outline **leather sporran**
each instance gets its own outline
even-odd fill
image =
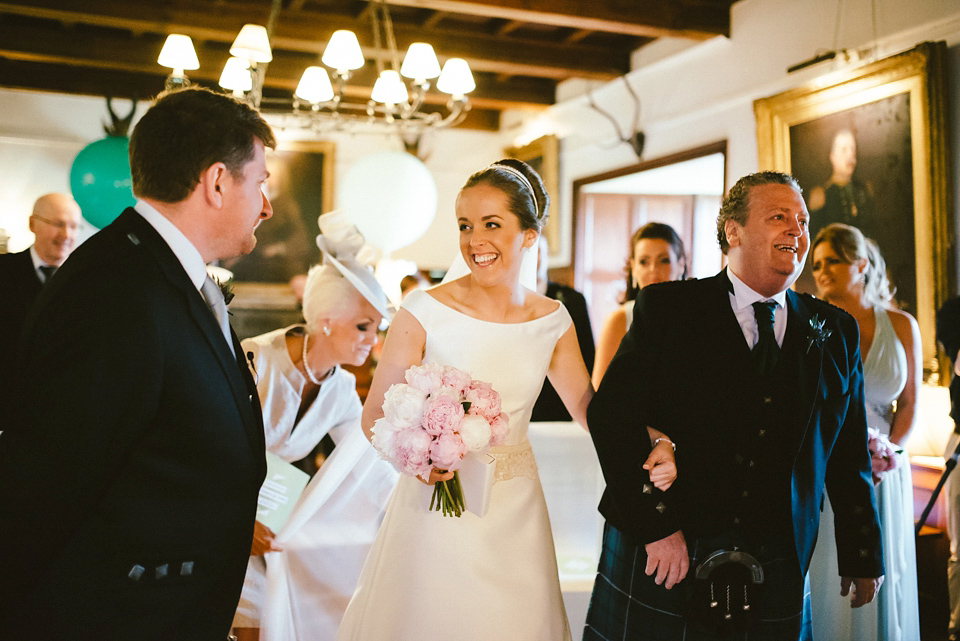
[[[757,590],[764,580],[763,569],[755,557],[739,549],[721,549],[711,553],[696,567],[689,605],[688,622],[700,632],[717,636],[724,636],[748,631],[756,618],[752,608]]]

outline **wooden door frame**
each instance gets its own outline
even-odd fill
[[[723,140],[654,159],[641,162],[632,165],[582,178],[573,181],[572,224],[571,223],[573,237],[570,267],[558,271],[570,271],[554,276],[554,270],[551,270],[551,278],[569,284],[582,289],[583,268],[582,261],[584,250],[584,231],[581,227],[585,218],[581,213],[581,189],[589,184],[678,163],[717,153],[724,154],[724,194],[726,190],[726,169],[727,141]]]

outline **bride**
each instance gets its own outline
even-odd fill
[[[407,296],[388,333],[363,414],[362,425],[369,439],[374,422],[381,417],[384,394],[391,385],[402,382],[407,368],[427,361],[457,367],[498,390],[511,427],[505,444],[491,449],[497,460],[490,507],[482,518],[468,511],[456,519],[428,509],[434,483],[454,477],[451,472],[433,469],[427,480],[402,475],[389,503],[384,520],[342,621],[338,639],[361,641],[412,641],[437,636],[461,640],[509,639],[519,641],[571,639],[563,603],[549,519],[527,431],[531,410],[547,375],[574,419],[584,426],[586,409],[593,392],[570,317],[562,305],[534,292],[537,239],[547,216],[548,198],[538,175],[525,163],[507,158],[469,177],[456,202],[461,255],[468,268],[467,274],[427,291],[418,289]],[[666,488],[673,481],[676,469],[669,443],[660,444],[645,463],[655,481]],[[521,264],[532,266],[530,283],[521,283]]]

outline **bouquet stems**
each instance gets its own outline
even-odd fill
[[[436,482],[430,505],[430,510],[442,511],[443,516],[451,516],[460,517],[465,507],[463,493],[458,470],[452,479],[445,481]]]

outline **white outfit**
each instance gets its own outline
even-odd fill
[[[360,424],[362,407],[355,388],[355,376],[339,367],[322,384],[315,400],[296,424],[306,379],[290,359],[284,336],[298,329],[295,325],[246,340],[241,344],[245,353],[253,352],[254,375],[263,409],[266,449],[289,463],[307,456],[328,432],[336,445],[334,451],[311,480],[283,528],[274,534],[285,550],[250,559],[234,627],[261,627],[261,639],[292,641],[302,640],[321,641],[333,639],[381,520],[386,502],[398,475],[389,463],[380,459],[363,434]]]
[[[914,641],[920,639],[912,483],[909,457],[905,451],[898,455],[898,466],[885,475],[876,490],[883,540],[885,572],[884,581],[874,601],[857,609],[850,608],[849,599],[840,597],[840,576],[838,571],[833,511],[827,499],[823,510],[817,543],[809,571],[814,639],[820,641],[860,640],[865,641]],[[888,313],[880,306],[874,309],[876,322],[874,339],[863,361],[867,424],[888,436],[893,415],[891,406],[904,389],[908,375],[906,353],[892,326]]]
[[[345,613],[338,638],[343,641],[421,641],[429,638],[486,641],[497,639],[516,641],[564,641],[571,637],[560,589],[554,545],[547,511],[534,457],[526,435],[533,405],[538,396],[557,341],[573,323],[563,305],[545,316],[523,323],[501,324],[474,319],[439,302],[426,291],[418,290],[405,297],[403,305],[426,330],[424,361],[459,367],[476,379],[488,382],[501,394],[503,411],[509,416],[510,430],[505,445],[491,450],[498,462],[489,510],[483,518],[466,511],[459,519],[428,510],[433,488],[411,477],[402,475],[392,496],[380,532],[365,565],[356,592]]]

